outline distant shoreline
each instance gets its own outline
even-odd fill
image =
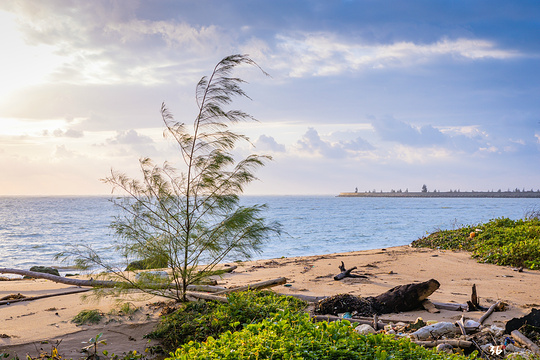
[[[540,192],[535,192],[531,191],[525,192],[491,192],[473,191],[471,192],[343,192],[336,196],[339,197],[389,197],[408,198],[412,197],[419,198],[540,198]]]

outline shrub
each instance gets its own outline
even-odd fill
[[[534,217],[520,220],[513,220],[506,218],[494,219],[485,224],[464,227],[454,230],[442,230],[414,241],[411,245],[417,247],[426,247],[444,249],[466,250],[472,252],[472,256],[482,262],[508,266],[525,267],[532,269],[540,269],[540,219]],[[478,235],[473,238],[469,236],[472,231]]]
[[[405,339],[395,340],[393,336],[383,334],[369,335],[359,335],[347,320],[330,323],[325,322],[317,323],[312,322],[307,313],[293,313],[289,311],[283,311],[275,314],[273,318],[264,320],[256,324],[247,325],[243,330],[235,332],[227,331],[218,338],[209,337],[205,343],[189,342],[176,351],[169,360],[224,359],[307,359],[321,360],[330,359],[415,359],[468,359],[463,356],[438,353],[423,348]]]
[[[188,303],[182,308],[162,319],[155,331],[146,337],[160,340],[164,348],[168,351],[173,351],[180,346],[191,341],[204,341],[209,337],[218,337],[222,332],[239,330],[245,325],[255,323],[272,316],[278,311],[286,309],[292,312],[301,311],[306,307],[306,303],[295,298],[276,294],[270,291],[247,291],[228,295],[228,303],[206,302],[196,302]]]
[[[101,312],[99,310],[93,309],[95,310],[83,310],[76,315],[72,320],[72,322],[78,325],[84,325],[82,324],[92,323],[96,324],[100,322],[103,316]]]

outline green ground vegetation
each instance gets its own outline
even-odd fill
[[[247,291],[228,295],[228,303],[220,303],[209,301],[202,301],[187,303],[170,315],[164,316],[155,331],[146,337],[160,340],[166,352],[174,351],[182,345],[191,341],[199,342],[206,341],[208,337],[218,337],[221,333],[240,330],[245,325],[259,322],[265,319],[270,318],[276,313],[285,309],[291,312],[300,312],[308,305],[302,301],[292,297],[278,295],[270,291]]]
[[[92,310],[83,310],[76,315],[72,320],[72,322],[78,325],[91,324],[95,324],[99,323],[102,319],[103,315],[99,310],[95,309],[90,309]]]
[[[498,218],[483,224],[473,225],[468,225],[452,230],[441,230],[414,241],[411,245],[415,247],[426,247],[440,249],[465,250],[471,252],[473,257],[480,262],[489,263],[506,266],[522,267],[534,270],[540,269],[540,218],[535,214],[524,219],[514,220],[507,218]]]
[[[226,359],[307,359],[321,360],[330,359],[441,359],[471,359],[477,356],[468,357],[443,353],[436,353],[415,344],[406,339],[396,339],[390,335],[381,334],[361,335],[355,332],[353,327],[349,321],[345,320],[330,323],[324,322],[317,323],[312,321],[307,313],[285,310],[277,313],[272,317],[253,324],[245,325],[242,330],[235,332],[227,331],[221,334],[218,338],[210,337],[202,343],[192,341],[182,346],[167,360]]]
[[[449,355],[445,353],[436,353],[415,344],[406,339],[397,339],[390,335],[379,334],[361,335],[354,331],[354,325],[345,320],[332,323],[312,321],[305,309],[307,304],[294,298],[273,293],[269,291],[250,291],[228,295],[228,303],[200,302],[185,304],[175,312],[162,318],[160,325],[149,337],[161,340],[165,350],[172,356],[166,360],[181,359],[337,359],[475,359],[475,353],[467,357],[463,355]]]

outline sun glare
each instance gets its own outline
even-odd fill
[[[22,87],[37,84],[44,82],[49,74],[61,64],[62,60],[59,56],[55,55],[52,47],[43,45],[33,46],[28,45],[24,40],[18,28],[16,16],[8,12],[0,11],[0,44],[3,54],[0,58],[0,97],[8,95],[11,92]]]

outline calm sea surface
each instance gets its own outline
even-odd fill
[[[266,218],[280,222],[285,232],[280,238],[270,238],[256,258],[269,258],[322,254],[379,248],[409,244],[414,240],[438,229],[451,229],[466,224],[475,224],[499,217],[523,218],[527,211],[540,208],[540,199],[507,199],[409,198],[340,198],[329,196],[268,196],[264,197],[246,197],[241,200],[246,204],[268,204]],[[117,210],[107,197],[0,197],[0,267],[26,269],[34,265],[66,265],[54,260],[54,255],[64,250],[71,244],[87,244],[98,250],[108,248],[115,240],[108,226]]]

